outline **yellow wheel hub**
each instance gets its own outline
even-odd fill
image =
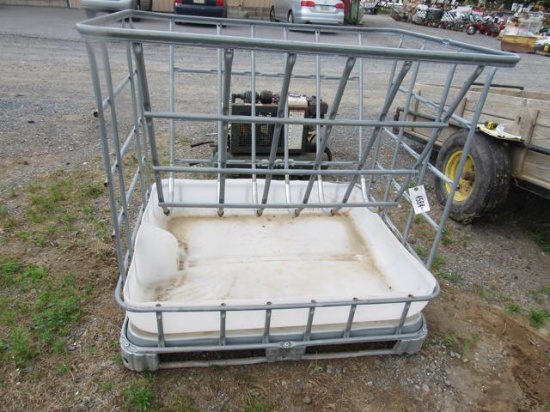
[[[473,158],[469,155],[468,155],[462,172],[459,181],[457,190],[454,196],[454,201],[459,202],[465,202],[472,194],[475,181],[475,166]],[[457,151],[451,155],[445,165],[444,172],[447,177],[454,181],[455,178],[458,172],[458,167],[463,151]],[[449,194],[453,185],[450,184],[445,184],[445,188]]]

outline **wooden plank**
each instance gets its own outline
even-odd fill
[[[516,177],[532,183],[544,188],[550,190],[550,157],[541,153],[531,151],[527,151],[521,171]]]
[[[174,5],[173,7],[174,1],[172,0],[153,0],[153,11],[158,12],[173,12],[174,10]]]

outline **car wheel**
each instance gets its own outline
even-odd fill
[[[87,18],[92,18],[96,17],[98,11],[90,9],[85,9],[86,14]]]
[[[288,19],[288,23],[292,23],[293,25],[294,21],[294,17],[292,12],[291,10],[288,14],[287,21]]]
[[[270,10],[269,16],[269,20],[272,22],[275,22],[276,21],[275,16],[275,11],[273,5]]]
[[[153,1],[154,0],[138,0],[137,5],[137,9],[139,10],[148,11],[152,11]]]
[[[452,200],[450,217],[459,222],[468,223],[473,219],[496,209],[504,203],[508,195],[510,183],[510,162],[507,151],[502,143],[484,134],[476,133],[463,170],[459,172],[458,167],[469,130],[463,129],[451,135],[442,146],[437,157],[436,167],[452,181],[460,173],[458,187]],[[451,188],[451,184],[438,179],[435,188],[436,196],[441,204],[446,204]]]

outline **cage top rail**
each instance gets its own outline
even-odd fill
[[[83,37],[102,39],[106,41],[125,41],[182,45],[191,45],[214,48],[251,49],[266,51],[328,55],[338,54],[351,57],[452,63],[512,67],[519,61],[520,57],[515,54],[473,45],[452,40],[393,28],[376,29],[364,28],[331,27],[330,32],[344,32],[368,35],[382,34],[408,38],[449,50],[429,50],[423,47],[417,49],[401,47],[378,47],[366,45],[350,45],[340,44],[336,52],[333,44],[324,43],[315,39],[310,42],[280,39],[251,37],[250,32],[239,35],[228,35],[219,30],[217,34],[190,33],[168,30],[138,28],[133,21],[125,27],[117,27],[110,25],[120,21],[136,19],[184,23],[197,23],[198,17],[192,19],[168,15],[130,10],[123,11],[77,23],[76,28]],[[204,22],[224,26],[256,26],[289,29],[288,24],[259,21],[203,18]],[[303,25],[307,31],[323,29],[320,27]]]

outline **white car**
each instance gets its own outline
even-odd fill
[[[129,9],[133,9],[151,11],[152,9],[152,0],[81,0],[81,3],[86,12],[87,18],[92,18],[96,16],[98,12],[105,12],[109,13]]]
[[[339,0],[272,0],[272,5],[270,11],[270,21],[283,21],[291,23],[312,24],[320,24],[343,25],[344,21],[344,3]]]

